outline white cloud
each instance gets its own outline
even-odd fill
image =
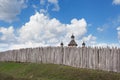
[[[9,50],[15,49],[26,48],[31,48],[43,46],[47,46],[47,45],[43,43],[31,42],[29,40],[29,42],[18,44],[11,45],[9,46]]]
[[[67,35],[69,36],[73,33],[74,34],[78,37],[79,36],[81,36],[87,32],[86,28],[87,26],[87,24],[84,18],[83,18],[79,20],[75,19],[73,19],[71,20],[71,24],[67,24],[66,26],[67,30],[67,32],[71,33]]]
[[[9,50],[7,49],[5,48],[9,48],[9,45],[5,43],[0,43],[0,53],[2,51]]]
[[[3,43],[5,44],[9,44],[9,46],[5,48],[8,49],[16,49],[26,47],[24,48],[29,47],[44,46],[48,45],[46,46],[59,46],[60,42],[63,41],[64,45],[67,45],[69,43],[72,32],[76,37],[76,38],[78,42],[80,37],[81,38],[87,31],[87,23],[85,19],[83,18],[78,20],[76,19],[72,19],[70,24],[63,24],[58,20],[55,18],[50,19],[49,17],[44,15],[44,14],[37,12],[36,13],[36,14],[30,17],[30,21],[28,22],[24,25],[18,30],[14,31],[13,27],[5,28],[6,29],[1,29],[0,32],[2,33],[1,38],[4,36],[6,36],[6,40],[10,40],[8,39],[11,38],[15,41],[11,41],[14,43],[10,43],[10,41],[8,42]],[[9,37],[8,35],[9,32]],[[12,37],[10,36],[13,35]],[[1,44],[1,39],[0,42]],[[1,45],[0,48],[2,47]]]
[[[117,30],[120,31],[120,27],[118,27]]]
[[[118,37],[119,43],[120,41],[120,27],[117,28]]]
[[[59,46],[62,40],[65,46],[67,46],[71,38],[70,38],[72,33],[73,35],[74,33],[76,41],[78,44],[78,46],[82,46],[81,45],[84,40],[86,44],[88,46],[103,46],[101,47],[108,46],[119,46],[118,44],[114,44],[98,43],[96,41],[97,37],[93,36],[92,34],[88,34],[88,36],[84,36],[87,32],[87,23],[85,19],[84,18],[80,19],[75,19],[77,18],[72,19],[70,24],[64,24],[60,22],[60,21],[55,18],[52,18],[52,19],[45,15],[39,12],[35,12],[37,13],[35,14],[30,17],[30,20],[17,30],[13,29],[15,28],[11,26],[7,28],[3,27],[0,28],[0,49],[1,51],[11,49],[27,48],[30,47],[48,46]],[[117,28],[118,33],[118,37],[120,41],[120,27]]]
[[[43,9],[40,9],[40,13],[41,13],[49,15],[47,10]]]
[[[97,38],[91,34],[86,37],[83,37],[82,40],[83,41],[88,44],[86,45],[88,46],[96,44],[96,40]]]
[[[120,0],[113,0],[113,4],[118,5],[120,5]]]
[[[85,19],[84,18],[80,19],[75,19],[77,18],[72,19],[70,24],[64,24],[60,22],[60,21],[55,18],[52,18],[52,19],[45,15],[39,12],[36,12],[36,14],[32,15],[30,18],[29,22],[28,22],[21,27],[20,29],[16,30],[11,26],[7,28],[1,27],[0,30],[0,49],[1,51],[11,49],[27,48],[30,47],[48,46],[59,46],[61,41],[63,42],[66,47],[68,43],[69,43],[71,35],[72,34],[76,35],[75,36],[76,41],[78,44],[78,46],[82,46],[81,45],[84,40],[86,44],[88,46],[96,46],[100,47],[115,46],[119,47],[119,45],[118,44],[114,44],[98,43],[96,41],[97,37],[96,37],[91,34],[87,34],[89,35],[84,37],[84,36],[87,32],[87,23]],[[120,41],[120,27],[117,28],[118,33],[118,37]]]
[[[20,39],[19,40],[23,42],[25,42],[29,40],[41,41],[45,41],[48,45],[49,43],[50,45],[51,39],[55,38],[53,39],[56,40],[58,42],[63,39],[66,39],[70,37],[73,32],[76,37],[81,37],[83,35],[87,32],[86,28],[87,24],[85,20],[86,19],[81,19],[79,20],[75,19],[71,20],[71,24],[63,24],[59,22],[60,21],[55,18],[51,19],[47,16],[43,15],[45,14],[39,13],[37,12],[35,15],[31,16],[30,21],[23,26],[22,27],[20,30],[20,37],[19,37]]]
[[[101,32],[105,29],[98,27],[97,30]]]
[[[72,32],[77,35],[81,36],[87,32],[86,28],[87,26],[87,24],[84,18],[83,18],[79,20],[78,20],[74,18],[74,19],[71,20],[71,24],[69,25],[67,25],[68,30],[71,32]]]
[[[51,10],[55,11],[59,11],[60,8],[58,4],[58,0],[48,0],[48,2],[54,5],[54,8]]]
[[[20,14],[22,9],[25,8],[26,8],[25,2],[27,1],[25,0],[0,0],[0,20],[8,22],[11,22],[17,19],[16,16]]]
[[[45,5],[45,0],[40,0],[40,4],[42,5]]]
[[[14,28],[11,26],[8,28],[1,27],[0,30],[1,35],[2,34],[0,37],[0,41],[5,42],[11,42],[15,41]]]
[[[40,5],[41,7],[40,12],[43,13],[48,13],[48,10],[57,11],[61,10],[60,9],[59,2],[58,0],[40,0]]]
[[[35,9],[39,8],[37,6],[33,4],[32,7]]]
[[[93,45],[90,46],[93,47],[98,47],[105,48],[107,47],[112,48],[116,48],[114,47],[120,48],[120,45],[117,43],[113,43],[109,44],[105,43],[97,43]]]

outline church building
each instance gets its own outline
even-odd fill
[[[69,42],[68,46],[73,46],[71,47],[75,46],[78,46],[76,42],[75,41],[75,37],[72,33],[70,44]]]

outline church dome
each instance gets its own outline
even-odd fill
[[[68,46],[77,46],[77,44],[75,40],[74,41],[75,36],[72,34],[70,44],[69,42]]]
[[[71,38],[75,38],[76,37],[72,34]]]
[[[83,45],[85,45],[84,41],[82,44]]]

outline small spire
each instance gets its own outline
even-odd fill
[[[60,45],[61,45],[61,46],[62,48],[64,44],[63,43],[62,41]]]
[[[85,42],[83,40],[82,47],[85,47]]]
[[[71,38],[74,39],[76,37],[72,34]]]

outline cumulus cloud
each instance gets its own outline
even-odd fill
[[[87,32],[87,23],[85,19],[84,18],[80,19],[75,19],[77,18],[72,19],[69,24],[65,24],[61,23],[58,19],[54,18],[50,18],[50,17],[42,13],[38,12],[37,12],[29,18],[31,19],[23,25],[17,30],[12,26],[8,27],[9,28],[1,27],[0,28],[0,49],[1,51],[10,49],[14,49],[25,48],[32,47],[49,46],[59,46],[62,41],[66,47],[67,46],[71,38],[70,38],[73,33],[75,36],[76,41],[78,44],[78,46],[82,46],[81,45],[83,41],[85,42],[87,46],[103,46],[101,47],[108,46],[119,46],[118,44],[114,44],[98,43],[96,41],[97,39],[98,38],[91,34],[85,35]],[[120,27],[117,28],[118,33],[118,37],[120,41]]]
[[[27,7],[25,3],[27,1],[25,0],[0,0],[0,20],[7,22],[11,22],[17,19],[17,14],[18,16],[21,12],[21,10]],[[17,7],[16,8],[16,6],[17,6]]]
[[[86,33],[87,32],[86,27],[87,27],[87,23],[86,23],[85,19],[79,19],[81,20],[73,19],[71,20],[71,24],[63,24],[58,20],[55,18],[51,19],[47,16],[43,15],[45,14],[39,13],[37,12],[35,15],[31,16],[30,21],[23,26],[22,27],[19,32],[20,36],[19,35],[19,39],[21,42],[25,42],[29,40],[33,41],[42,42],[40,41],[45,41],[45,43],[50,44],[54,42],[57,44],[57,42],[58,44],[60,40],[62,40],[66,42],[65,40],[66,40],[70,37],[73,32],[76,37],[80,37]]]
[[[0,41],[3,42],[11,42],[15,41],[14,29],[11,25],[9,28],[0,27],[0,33],[1,33],[0,37]]]
[[[113,0],[113,4],[118,5],[120,5],[120,0]]]
[[[75,18],[71,20],[70,24],[64,24],[60,22],[60,21],[55,18],[51,18],[42,13],[38,12],[35,13],[35,14],[31,16],[29,21],[22,26],[17,30],[12,26],[8,27],[9,28],[1,27],[0,30],[0,49],[1,51],[10,49],[14,49],[25,48],[32,47],[49,46],[59,46],[62,40],[65,46],[67,46],[70,40],[71,35],[74,34],[75,36],[76,41],[78,44],[78,46],[82,46],[81,45],[83,41],[85,42],[87,46],[97,46],[99,47],[116,46],[120,47],[119,46],[118,44],[114,44],[98,43],[96,42],[97,38],[91,34],[88,34],[88,36],[85,36],[86,32],[87,34],[87,23],[85,19],[84,18],[80,19],[77,19]],[[120,27],[117,28],[118,33],[118,37],[120,41]]]
[[[66,46],[68,44],[70,40],[70,37],[73,33],[76,37],[76,40],[79,41],[79,40],[87,31],[87,23],[85,19],[84,18],[80,19],[72,19],[70,24],[64,24],[60,22],[60,21],[55,18],[52,18],[52,19],[45,15],[41,13],[37,12],[36,13],[36,14],[31,16],[29,22],[28,22],[22,26],[19,30],[15,30],[13,27],[5,28],[1,28],[0,31],[0,35],[2,32],[2,35],[0,37],[0,42],[1,44],[1,40],[4,39],[4,35],[6,40],[13,39],[12,43],[10,44],[10,42],[5,42],[5,44],[9,44],[9,47],[8,45],[7,49],[24,48],[29,47],[48,46],[59,46],[61,41],[63,41]],[[2,47],[1,45],[0,47]]]
[[[48,40],[57,36],[57,34],[61,34],[61,31],[62,33],[64,27],[63,24],[60,23],[57,19],[53,18],[54,19],[49,19],[49,17],[45,16],[46,15],[40,13],[36,13],[36,14],[30,17],[30,21],[23,26],[22,27],[19,32],[20,36],[19,38],[20,38],[19,40],[23,42],[25,42],[29,40],[38,41],[36,42],[41,41],[46,41],[47,38]]]
[[[87,32],[86,28],[87,26],[87,24],[84,18],[83,18],[79,20],[75,19],[73,19],[71,20],[71,24],[68,24],[67,27],[68,32],[70,32],[70,34],[73,33],[78,37],[79,36],[81,36]],[[68,36],[70,36],[69,34]]]

